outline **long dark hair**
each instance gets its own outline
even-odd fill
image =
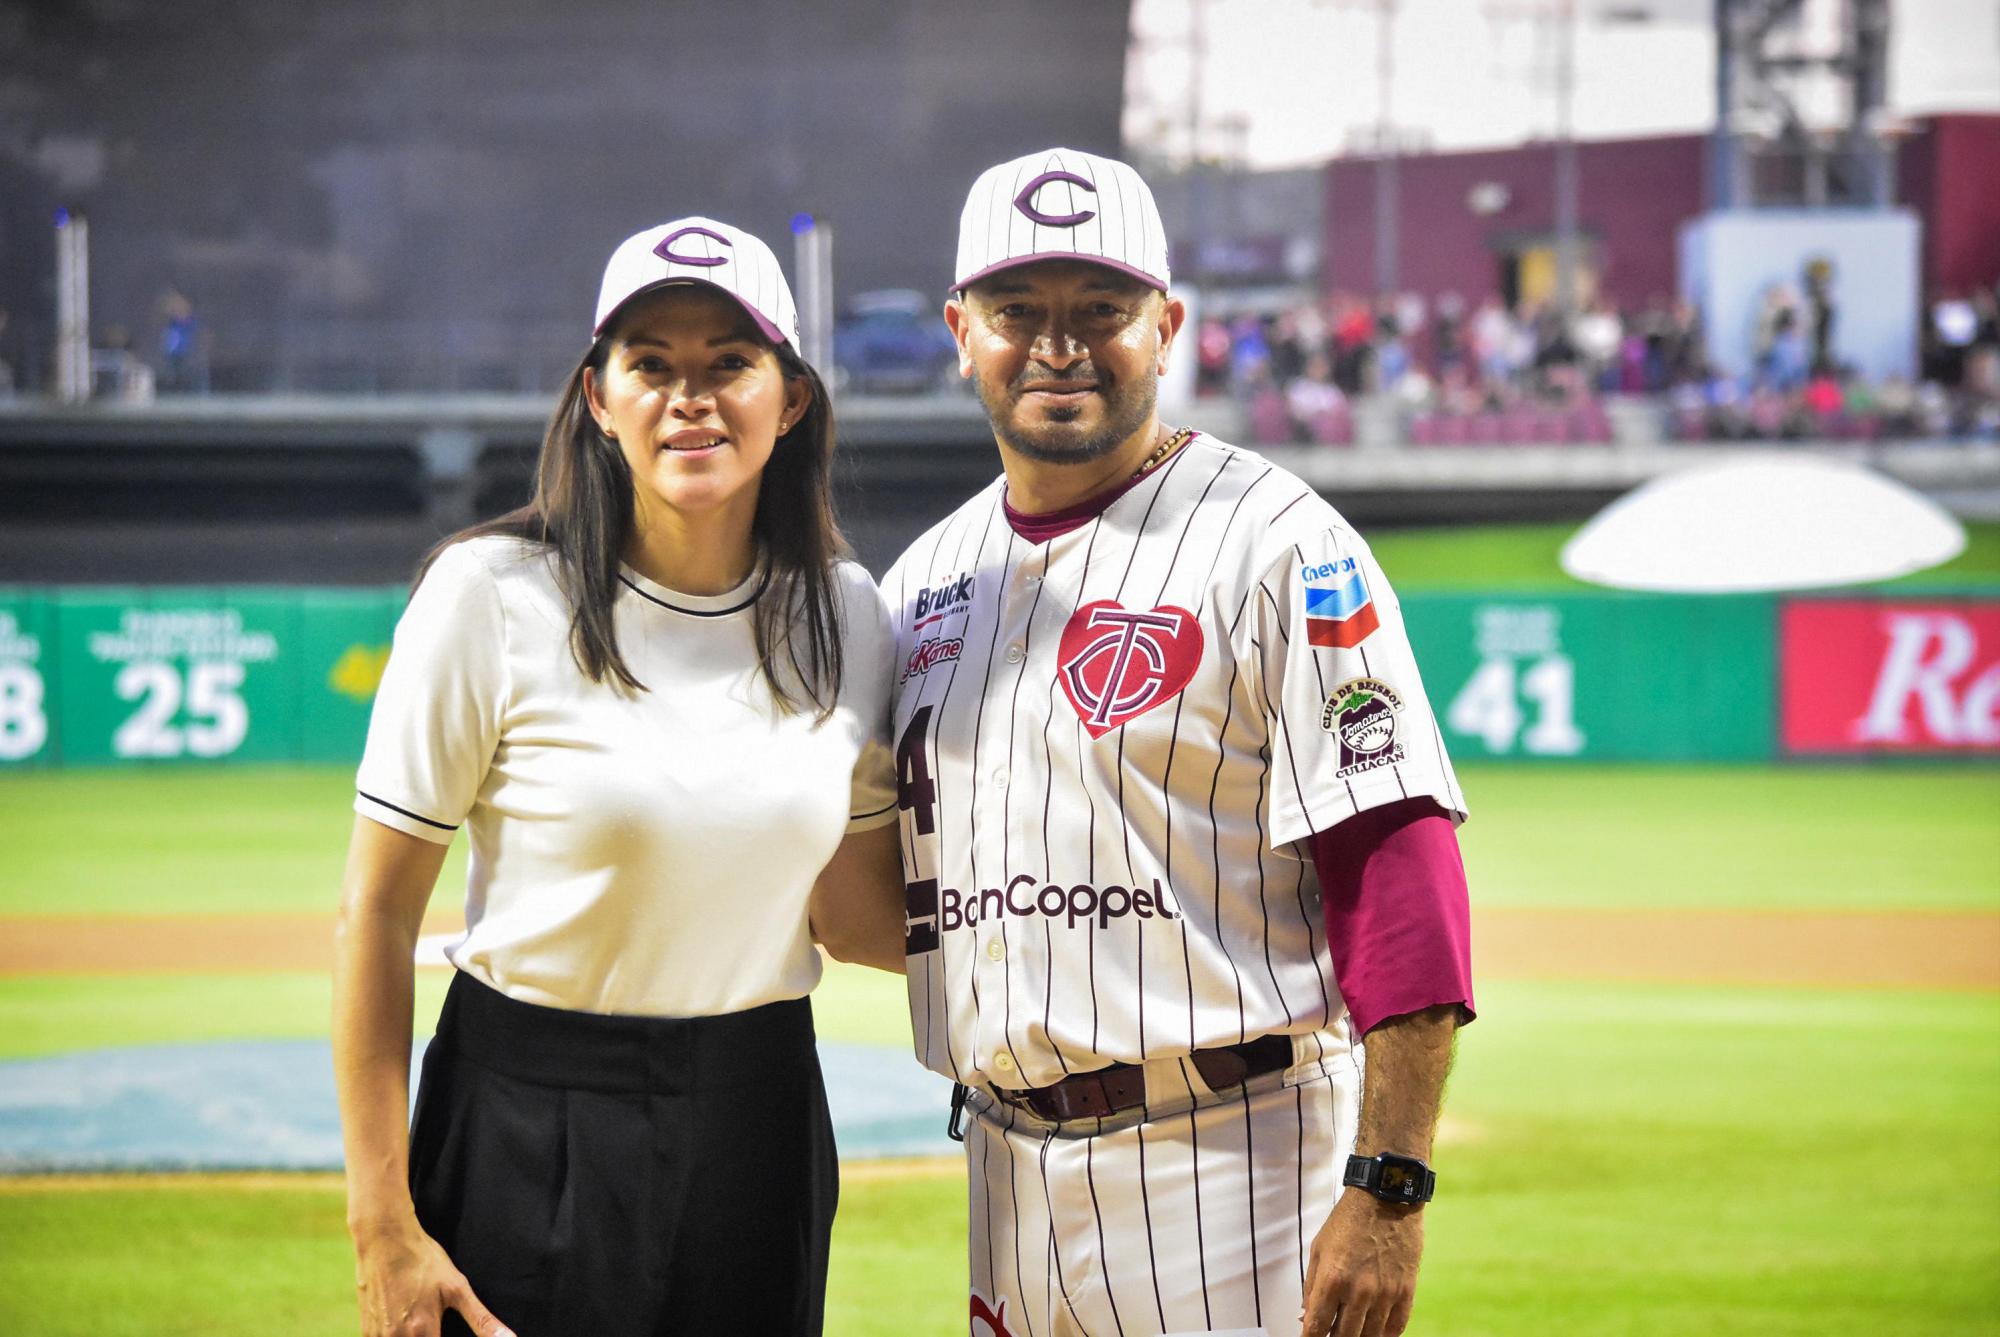
[[[760,666],[780,709],[791,714],[809,707],[824,722],[837,704],[843,675],[840,599],[834,584],[834,563],[849,553],[832,511],[830,481],[834,431],[830,396],[821,378],[787,343],[773,346],[785,379],[806,381],[811,397],[804,414],[780,437],[762,475],[752,531],[768,565],[768,578],[753,610],[754,643]],[[534,497],[527,505],[448,537],[426,555],[418,580],[443,548],[470,538],[501,534],[546,545],[571,608],[571,648],[580,669],[594,683],[609,677],[628,691],[648,690],[629,667],[616,641],[613,608],[621,593],[620,561],[632,536],[635,503],[631,472],[619,445],[600,431],[588,408],[585,373],[603,374],[612,340],[609,332],[595,342],[562,389],[540,449]]]

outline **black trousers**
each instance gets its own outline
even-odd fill
[[[808,1004],[803,998],[714,1018],[668,1019],[599,1016],[520,1003],[459,972],[449,990],[436,1037],[425,1057],[411,1136],[411,1185],[419,1221],[452,1257],[482,1301],[520,1337],[669,1337],[717,1334],[820,1334],[829,1242],[838,1189],[838,1167]],[[445,1335],[470,1331],[455,1315],[446,1315]]]

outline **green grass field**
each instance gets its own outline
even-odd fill
[[[1440,1337],[1970,1337],[2000,1330],[2000,993],[1486,981],[1453,1078],[1415,1332]],[[2000,911],[2000,772],[1977,767],[1705,768],[1467,766],[1461,773],[1476,814],[1462,834],[1477,903],[1492,907]],[[93,1187],[0,1178],[0,1337],[333,1337],[355,1331],[340,1193],[323,1176]],[[348,777],[339,771],[219,769],[0,778],[0,916],[302,912],[331,909],[348,822]],[[326,1034],[328,984],[315,973],[0,976],[0,1059],[107,1045]],[[851,1167],[837,1229],[828,1332],[841,1337],[965,1332],[964,1188],[957,1174],[930,1164],[899,1176]],[[1383,534],[1374,546],[1403,587],[1560,588],[1552,557],[1568,529]],[[814,1001],[822,1035],[851,1042],[907,1045],[899,980],[846,968],[832,973]],[[2000,526],[1978,526],[1968,555],[1920,582],[1939,589],[2000,584]],[[421,973],[419,1019],[434,1015],[444,972]],[[444,886],[464,876],[455,853]]]
[[[1628,1334],[1632,1337],[1795,1337],[1991,1334],[2000,1308],[2000,1139],[1991,1120],[2000,1088],[2000,998],[1990,995],[1489,984],[1480,1021],[1466,1033],[1450,1095],[1451,1137],[1437,1157],[1445,1192],[1435,1207],[1415,1333],[1450,1335]],[[340,1194],[332,1187],[262,1190],[199,1188],[25,1191],[0,1188],[0,1331],[28,1337],[227,1337],[278,1332],[313,1337],[353,1332]],[[964,1331],[963,1188],[955,1176],[848,1182],[837,1232],[829,1332],[851,1337]]]
[[[1495,905],[1911,909],[2000,909],[2000,770],[1967,766],[1880,765],[1833,768],[1518,766],[1467,764],[1459,769],[1474,815],[1463,835],[1480,902]],[[218,914],[330,910],[336,901],[351,799],[351,775],[332,768],[224,768],[198,772],[74,772],[0,777],[0,813],[32,838],[13,842],[0,884],[0,915]],[[450,854],[439,887],[463,886],[463,843]],[[1633,858],[1646,849],[1672,849],[1672,859]]]
[[[1487,983],[1452,1086],[1451,1139],[1439,1158],[1448,1193],[1434,1211],[1418,1332],[1442,1334],[1969,1334],[1995,1331],[2000,1287],[2000,994]],[[2000,776],[1981,769],[1476,769],[1465,772],[1478,815],[1464,835],[1479,900],[1504,905],[2000,908]],[[309,1179],[285,1191],[218,1186],[81,1192],[17,1183],[0,1193],[0,1332],[11,1334],[335,1334],[352,1331],[339,1192]],[[345,775],[316,771],[224,771],[172,775],[65,775],[4,782],[0,807],[28,813],[0,914],[327,908],[347,818]],[[322,976],[285,972],[236,975],[21,976],[0,980],[0,1056],[176,1040],[325,1034],[328,996]],[[844,1195],[832,1301],[841,1337],[958,1331],[963,1323],[962,1183],[935,1174],[851,1181]],[[815,999],[823,1035],[863,1043],[907,1044],[899,980],[840,969]],[[102,813],[93,845],[122,848],[124,828],[145,833],[150,853],[84,874],[68,837],[85,812]],[[221,806],[293,841],[236,845],[237,823],[198,820]],[[421,1016],[434,1015],[443,972],[423,972]],[[1645,847],[1674,851],[1674,859],[1631,857]],[[1941,1186],[1912,1192],[1903,1173]],[[225,861],[230,879],[196,876]]]
[[[1973,768],[1869,767],[1826,769],[1567,767],[1543,769],[1482,765],[1460,771],[1476,815],[1462,833],[1477,904],[1492,906],[2000,911],[2000,772]],[[330,911],[337,895],[351,778],[336,769],[238,769],[173,774],[86,772],[0,778],[0,809],[35,838],[15,843],[0,890],[0,916]],[[0,975],[0,1059],[104,1046],[231,1038],[324,1036],[331,992],[321,973],[269,972],[257,975]],[[840,972],[816,999],[821,1033],[834,1040],[903,1045],[896,981],[868,972]],[[442,997],[444,972],[421,972],[418,1016],[425,1031]],[[440,899],[463,880],[462,844],[448,859]],[[92,845],[115,856],[76,858],[77,833],[93,820]],[[237,840],[244,825],[288,833],[288,842]],[[1646,850],[1671,851],[1671,857],[1633,857]]]
[[[1495,591],[1527,589],[1584,591],[1594,588],[1573,579],[1561,570],[1558,559],[1563,544],[1577,531],[1572,524],[1397,529],[1369,533],[1370,545],[1396,589]],[[2000,522],[1966,523],[1967,545],[1958,557],[1931,570],[1886,583],[1887,588],[1906,590],[1993,588],[2000,583]]]

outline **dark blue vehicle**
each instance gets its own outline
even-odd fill
[[[891,289],[860,293],[850,300],[837,323],[833,336],[834,356],[842,388],[861,394],[921,393],[950,390],[957,382],[957,349],[941,314],[943,302],[913,290]]]

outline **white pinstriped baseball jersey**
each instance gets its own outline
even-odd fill
[[[918,539],[884,578],[900,658],[893,716],[908,902],[907,965],[916,1053],[928,1067],[972,1085],[1039,1086],[1110,1063],[1172,1057],[1269,1033],[1349,1035],[1326,944],[1318,884],[1308,857],[1290,843],[1379,804],[1426,794],[1460,817],[1465,809],[1387,582],[1362,539],[1301,480],[1252,453],[1198,435],[1087,525],[1037,546],[1015,534],[1003,514],[1003,477]]]

